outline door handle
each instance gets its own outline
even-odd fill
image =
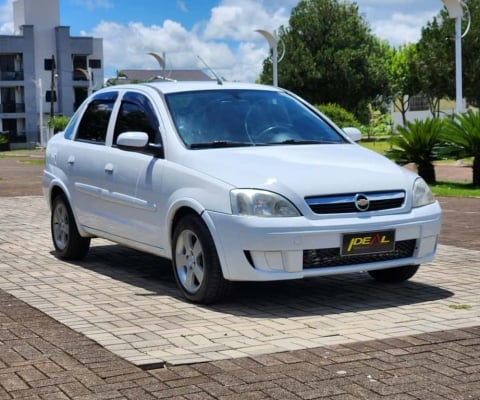
[[[71,165],[73,165],[75,161],[75,157],[72,155],[70,155],[67,160],[67,163]]]
[[[111,163],[107,163],[104,168],[105,172],[109,173],[113,173],[114,169],[114,165]]]

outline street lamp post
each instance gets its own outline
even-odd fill
[[[156,60],[163,71],[163,79],[166,80],[166,55],[164,51],[161,55],[155,52],[149,52],[148,54],[152,56]]]
[[[463,7],[464,5],[461,0],[443,0],[444,4],[447,9],[450,18],[455,19],[455,54],[456,76],[455,80],[456,82],[456,112],[460,114],[463,110],[462,78],[462,57],[461,38],[462,40],[461,24],[464,13]]]
[[[260,33],[267,41],[272,51],[273,76],[273,85],[278,87],[278,39],[276,31],[274,29],[273,34],[267,31],[258,29],[256,32]]]
[[[40,139],[40,143],[41,147],[45,147],[46,142],[46,138],[44,137],[43,122],[43,95],[42,80],[43,79],[39,78],[37,79],[33,79],[33,81],[35,85],[38,90],[39,116],[39,121]]]

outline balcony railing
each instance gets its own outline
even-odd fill
[[[20,81],[24,80],[24,72],[22,71],[0,71],[0,80],[5,81]]]
[[[24,113],[25,111],[25,103],[4,103],[0,104],[0,113]]]

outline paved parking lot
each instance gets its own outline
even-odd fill
[[[53,254],[49,230],[49,214],[43,197],[0,197],[0,288],[91,339],[121,357],[149,369],[163,363],[182,364],[269,354],[377,339],[384,339],[480,325],[480,251],[441,245],[435,262],[423,266],[413,280],[401,285],[383,285],[370,280],[367,275],[357,274],[282,283],[238,285],[231,299],[221,304],[207,307],[189,304],[179,297],[169,265],[166,261],[112,244],[103,240],[93,240],[90,255],[81,262],[69,263],[58,260]]]

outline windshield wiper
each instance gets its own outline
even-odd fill
[[[216,148],[239,147],[249,146],[253,146],[254,145],[250,142],[234,141],[214,140],[216,141],[208,142],[193,143],[190,145],[190,149],[195,149]]]
[[[268,144],[293,144],[297,145],[310,144],[335,144],[340,142],[325,141],[319,140],[307,140],[291,139],[288,139],[277,142],[272,142]]]

